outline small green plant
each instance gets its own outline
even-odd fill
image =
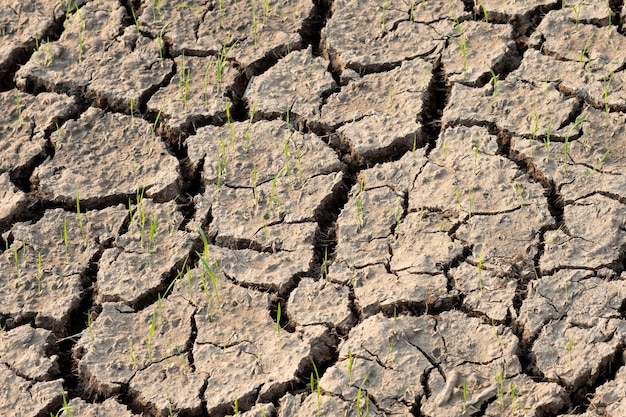
[[[549,160],[550,154],[550,146],[551,130],[551,126],[552,120],[550,117],[547,128],[546,135],[544,138],[544,145],[546,156],[546,160]]]
[[[78,17],[80,21],[80,30],[78,36],[78,63],[81,63],[83,59],[84,46],[85,34],[85,22],[83,18],[79,8],[77,4],[76,5],[76,14]]]
[[[313,371],[310,376],[310,388],[312,393],[316,391],[317,397],[317,416],[319,417],[321,414],[321,403],[322,401],[321,394],[320,378],[318,370],[312,358],[311,357],[311,362],[313,367]]]
[[[383,30],[386,22],[386,13],[388,5],[389,0],[383,0],[382,3],[382,13],[380,21],[380,26]]]
[[[516,182],[515,184],[515,188],[517,192],[519,200],[520,200],[520,207],[523,207],[524,205],[523,190],[522,185]]]
[[[131,361],[131,366],[133,370],[136,370],[137,368],[137,358],[135,350],[134,343],[131,342],[129,346],[129,353]]]
[[[496,375],[495,380],[496,378],[497,397],[498,401],[503,408],[504,406],[504,379],[503,375],[504,372],[502,367],[500,367],[497,372]]]
[[[238,416],[239,414],[239,400],[240,399],[236,398],[233,403],[233,411],[235,416]]]
[[[276,329],[277,333],[279,336],[280,338],[281,325],[280,323],[282,311],[281,310],[281,305],[279,302],[277,305],[276,324]]]
[[[611,149],[607,149],[603,155],[601,156],[596,164],[593,169],[596,171],[599,171],[606,160],[608,156],[611,151]]]
[[[65,391],[62,391],[62,401],[63,405],[61,409],[55,414],[54,415],[51,411],[50,413],[50,417],[58,417],[60,416],[62,412],[64,412],[66,417],[73,417],[73,414],[72,409],[76,407],[74,406],[69,404]]]
[[[90,341],[92,346],[92,349],[95,349],[95,335],[93,330],[92,313],[90,310],[87,314],[87,323],[89,334]]]
[[[477,264],[477,270],[479,282],[479,290],[482,294],[483,286],[482,274],[483,264],[483,252],[481,248],[479,255],[479,258]]]
[[[328,247],[325,247],[323,259],[322,268],[323,277],[327,283],[324,285],[328,285],[329,280],[328,265]]]
[[[21,284],[21,268],[19,256],[19,249],[16,247],[14,247],[13,252],[14,263],[14,267],[16,272],[17,282],[17,286],[18,288]]]
[[[156,40],[157,40],[157,44],[159,49],[159,55],[161,65],[163,63],[164,55],[164,46],[163,37],[166,27],[172,22],[170,21],[165,24],[161,29],[159,35]]]
[[[85,247],[88,245],[87,232],[85,224],[83,222],[83,218],[80,206],[80,193],[77,189],[75,198],[76,202],[76,210],[79,227],[80,232],[84,242]]]
[[[565,138],[564,145],[564,158],[563,167],[564,173],[567,169],[569,154],[569,139],[574,130],[582,123],[586,120],[589,114],[585,113],[578,117],[575,121],[573,125],[571,125]]]
[[[583,48],[580,52],[579,55],[579,62],[581,71],[584,68],[585,64],[589,64],[591,60],[590,55],[589,57],[588,49],[593,39],[594,35],[594,33],[592,33],[587,39]]]
[[[150,325],[148,338],[147,338],[146,342],[148,353],[148,361],[152,361],[153,350],[153,346],[152,343],[156,328],[157,322],[157,313],[155,310],[152,315],[151,325]]]
[[[579,14],[581,10],[584,0],[579,0],[578,4],[574,5],[571,6],[572,9],[575,16],[575,30],[578,31],[579,23]]]
[[[63,221],[61,233],[66,255],[66,259],[69,263],[69,243],[68,234],[67,223],[67,219],[64,219]]]
[[[489,68],[492,79],[492,86],[493,90],[492,95],[494,97],[494,101],[499,89],[498,83],[498,76],[494,71],[492,67]],[[495,100],[494,103],[495,105]]]
[[[151,7],[153,14],[153,22],[155,22],[160,18],[161,12],[161,1],[163,0],[151,0]]]
[[[277,196],[277,188],[278,180],[281,175],[283,170],[281,168],[277,173],[271,183],[270,192],[268,202],[268,216],[273,216],[274,204],[280,205],[281,203]]]
[[[450,34],[449,38],[455,43],[461,54],[463,62],[463,72],[467,71],[468,60],[467,55],[467,37],[462,31],[459,21],[457,19],[455,26],[458,32],[458,37]]]
[[[246,129],[245,135],[246,139],[246,144],[245,148],[246,152],[249,150],[251,137],[251,129],[254,117],[257,110],[257,104],[255,103],[250,110],[249,115],[249,120],[248,125]]]
[[[218,306],[220,305],[219,290],[219,286],[217,280],[217,279],[213,270],[208,264],[206,258],[200,256],[200,260],[204,268],[204,272],[206,272],[211,280],[211,284],[213,285],[215,297],[217,302]],[[217,261],[216,259],[216,263],[217,265]]]
[[[608,78],[605,76],[603,79],[603,98],[605,110],[607,117],[610,110],[610,107],[608,103],[609,91],[610,85],[612,80],[614,76],[614,71],[611,71]]]
[[[140,27],[140,25],[134,7],[131,6],[131,13],[136,29],[138,36],[141,36]]]
[[[363,194],[365,185],[365,174],[361,172],[358,176],[359,189],[358,194],[355,201],[357,214],[357,230],[359,230],[364,224],[363,204],[364,204]]]
[[[361,404],[362,400],[361,399],[363,391],[363,386],[367,380],[369,376],[369,374],[364,377],[357,391],[355,403],[357,413],[357,417],[364,417],[369,415],[369,396],[365,393],[365,409],[363,409]]]
[[[179,78],[178,86],[181,93],[183,104],[183,112],[186,112],[187,106],[187,102],[189,89],[189,85],[191,76],[191,69],[186,66],[184,51],[182,54],[180,67]]]

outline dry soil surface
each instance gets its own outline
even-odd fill
[[[29,417],[304,416],[455,416],[622,417],[626,415],[626,47],[624,0],[123,0],[3,0],[0,9],[0,415]]]

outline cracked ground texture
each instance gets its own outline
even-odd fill
[[[0,0],[0,253],[0,416],[46,417],[399,416],[448,417],[464,416],[617,417],[626,416],[626,88],[626,4],[619,0],[245,0]]]

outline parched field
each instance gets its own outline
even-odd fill
[[[0,415],[30,417],[415,416],[625,417],[626,413],[626,35],[626,6],[622,0],[193,0],[0,0]]]

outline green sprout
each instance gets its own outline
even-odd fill
[[[467,383],[465,379],[463,382],[462,388],[463,402],[463,412],[466,412],[467,398],[468,396]]]
[[[572,368],[572,356],[573,344],[571,339],[569,338],[568,337],[567,344],[567,348],[569,359],[569,369],[571,372]]]
[[[66,258],[69,263],[69,243],[67,225],[67,219],[64,219],[63,222],[61,234],[62,234],[62,239],[64,244],[66,257]]]
[[[281,305],[279,302],[277,306],[276,323],[276,330],[278,335],[280,336],[281,327],[280,323],[281,317]]]
[[[154,336],[156,328],[157,322],[157,313],[155,310],[152,315],[152,319],[151,324],[149,331],[148,340],[147,338],[146,343],[148,351],[148,360],[152,362],[152,340]]]
[[[79,226],[80,231],[84,241],[85,246],[89,245],[88,244],[87,233],[86,228],[83,222],[81,210],[80,205],[80,193],[78,189],[76,192],[76,210]]]
[[[349,349],[348,360],[347,368],[349,379],[349,384],[352,385],[353,381],[353,373],[352,373],[354,361],[354,357],[351,349]]]
[[[311,392],[316,391],[317,397],[317,416],[319,417],[321,414],[321,393],[320,378],[317,367],[316,367],[315,363],[311,357],[311,362],[313,367],[313,371],[310,376],[310,384]],[[314,377],[315,374],[315,379]]]
[[[594,36],[593,32],[588,38],[583,48],[579,54],[579,61],[581,70],[583,69],[585,64],[583,61],[585,58],[587,65],[590,61],[590,58],[588,53],[588,49]]]
[[[42,291],[41,285],[42,275],[42,258],[41,253],[38,253],[37,260],[37,284],[38,294],[40,295]]]
[[[482,248],[479,254],[479,259],[477,263],[477,269],[479,281],[479,289],[481,293],[483,289],[482,271],[483,269],[483,253]]]

